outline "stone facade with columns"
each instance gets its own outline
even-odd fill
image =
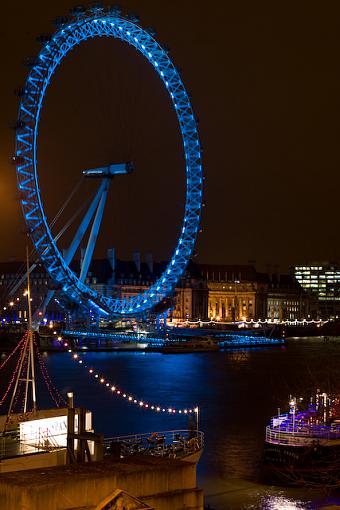
[[[208,317],[213,320],[230,321],[250,320],[255,318],[256,292],[256,286],[251,282],[238,282],[240,283],[225,282],[221,283],[217,282],[208,282]]]

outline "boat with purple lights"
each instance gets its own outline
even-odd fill
[[[271,418],[270,422],[266,429],[264,456],[264,471],[268,479],[291,485],[315,485],[340,486],[340,396],[323,393],[318,389],[306,406],[302,398],[290,397],[288,413],[282,414],[278,410],[278,415]]]

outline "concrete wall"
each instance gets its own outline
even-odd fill
[[[196,465],[175,460],[168,460],[146,457],[141,457],[117,462],[106,461],[41,469],[4,474],[0,475],[0,492],[1,510],[23,509],[28,510],[64,510],[68,508],[73,508],[97,505],[115,489],[119,488],[155,507],[159,510],[203,510],[203,492],[196,487]]]
[[[190,510],[203,510],[203,491],[199,489],[186,489],[188,490],[177,491],[160,494],[142,498],[143,502],[148,504],[149,506],[158,510],[183,510],[181,509]]]
[[[66,463],[66,454],[67,450],[65,448],[63,449],[51,452],[41,453],[34,455],[26,455],[18,456],[13,458],[2,460],[0,463],[0,473],[6,473],[14,471],[18,471],[31,469],[42,468],[65,465]]]

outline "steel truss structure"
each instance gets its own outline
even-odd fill
[[[185,88],[177,70],[166,52],[148,31],[144,30],[131,18],[123,17],[113,9],[98,8],[74,16],[72,21],[62,24],[54,35],[45,42],[37,58],[30,62],[31,68],[23,88],[20,93],[21,98],[16,129],[16,148],[15,157],[18,185],[23,213],[32,242],[47,271],[58,287],[62,291],[74,302],[95,309],[98,314],[121,317],[138,315],[151,309],[171,293],[185,269],[194,247],[199,227],[201,211],[203,186],[201,152],[196,120]],[[186,169],[186,200],[184,218],[180,235],[170,262],[159,280],[143,293],[133,297],[121,299],[100,295],[84,283],[69,267],[70,256],[63,258],[49,227],[43,206],[38,180],[37,157],[37,141],[39,120],[46,90],[55,71],[62,60],[74,47],[87,40],[99,37],[114,37],[132,46],[145,57],[158,74],[169,94],[176,113],[182,138]]]

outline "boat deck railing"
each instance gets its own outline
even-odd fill
[[[272,420],[271,424],[266,427],[266,442],[274,444],[296,445],[311,444],[315,441],[322,440],[333,440],[340,439],[340,425],[332,425],[316,424],[312,425],[304,423],[294,422],[293,420],[289,420],[278,423]]]
[[[201,450],[204,445],[204,433],[196,430],[173,430],[143,434],[137,434],[125,436],[106,438],[104,440],[105,453],[109,455],[114,455],[121,458],[134,455],[150,455],[159,457],[178,458],[185,457]]]

